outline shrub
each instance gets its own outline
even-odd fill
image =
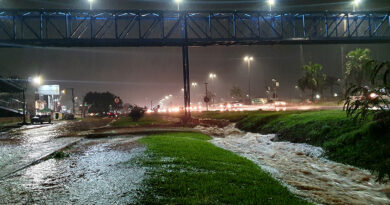
[[[66,158],[70,156],[70,154],[62,151],[59,151],[55,152],[52,156],[52,158],[57,159],[62,159]]]
[[[146,109],[136,106],[135,106],[131,108],[131,112],[129,113],[129,117],[131,117],[133,121],[138,121],[144,116],[145,110]]]

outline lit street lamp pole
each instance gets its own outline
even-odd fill
[[[94,9],[92,7],[92,5],[94,0],[88,0],[90,6],[90,10]]]
[[[196,82],[192,82],[192,84],[191,84],[195,92],[195,89],[198,85],[198,83]],[[193,98],[190,99],[194,99],[195,102],[196,97],[196,93],[194,92],[190,92],[193,94]]]
[[[71,90],[72,98],[72,112],[74,116],[75,114],[75,103],[74,92],[74,88],[65,88],[65,89],[61,91],[63,92],[61,93],[66,94],[66,90],[68,89]]]
[[[254,60],[252,56],[245,56],[244,59],[245,63],[246,61],[248,65],[248,96],[250,100],[251,98],[251,61],[253,61]]]
[[[277,94],[277,89],[280,85],[280,84],[276,79],[272,79],[272,81],[274,84],[274,95],[273,93],[274,97],[273,95],[274,99],[278,99]]]
[[[361,0],[355,0],[352,2],[353,6],[353,12],[356,12],[356,8],[358,7],[361,2]]]
[[[42,83],[43,81],[41,76],[36,76],[32,78],[32,83],[36,88],[36,92],[38,92],[38,88]],[[39,100],[39,93],[37,98],[37,94],[35,94],[35,99],[33,100]]]
[[[214,89],[214,94],[215,92],[215,90],[214,79],[218,76],[214,73],[210,73],[209,76],[210,80],[211,78],[212,85],[212,89]],[[214,96],[210,96],[212,97],[212,102],[214,105]]]
[[[209,102],[208,95],[208,83],[205,83],[205,93],[206,91],[205,96],[205,100],[204,100],[206,104],[206,111],[208,111],[208,100]]]
[[[269,10],[270,11],[272,11],[272,7],[275,3],[275,0],[268,0]]]
[[[182,3],[182,0],[175,0],[176,5],[177,3],[177,7],[178,9],[176,10],[180,11],[180,3]]]

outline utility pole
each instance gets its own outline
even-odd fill
[[[251,61],[252,61],[255,59],[251,56],[245,56],[244,59],[245,62],[247,62],[248,68],[248,94],[249,102],[251,102]]]
[[[251,62],[252,61],[248,60],[248,88],[249,102],[251,99]]]
[[[204,100],[206,103],[206,111],[208,111],[208,100],[209,102],[208,95],[208,83],[205,83],[205,92],[206,90],[205,96],[205,100]]]
[[[72,94],[72,112],[74,116],[75,114],[75,103],[74,92],[74,88],[71,88]]]

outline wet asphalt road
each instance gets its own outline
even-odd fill
[[[67,131],[67,125],[71,122],[61,121],[53,124],[33,125],[27,125],[1,133],[0,138],[0,178],[1,178],[19,169],[24,167],[62,147],[79,139],[79,138],[70,137],[64,138],[59,138],[59,136],[64,135]]]
[[[86,139],[71,137],[60,137],[80,130],[74,122],[61,121],[50,125],[29,125],[2,133],[0,137],[0,176],[4,176],[0,180],[0,204],[113,204],[117,203],[126,204],[134,202],[143,179],[145,169],[131,162],[131,160],[143,155],[145,149],[136,142],[142,136],[125,136],[100,139]],[[64,151],[70,155],[62,159],[49,158],[29,166],[25,166],[75,141],[78,142]]]

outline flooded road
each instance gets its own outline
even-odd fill
[[[22,203],[49,204],[126,204],[134,202],[137,198],[137,191],[141,185],[145,172],[144,168],[138,166],[130,161],[137,158],[144,153],[145,149],[136,142],[141,137],[130,136],[91,140],[83,140],[67,149],[63,151],[71,155],[62,159],[49,159],[38,164],[29,167],[20,171],[0,182],[0,198],[4,204]]]
[[[71,136],[77,136],[77,133],[90,130],[90,129],[103,126],[109,123],[113,119],[101,118],[86,118],[82,120],[68,121],[57,121],[52,124],[32,125],[27,125],[4,132],[0,132],[0,179],[5,176],[28,165],[63,147],[82,139],[78,137],[68,137]]]
[[[30,164],[35,161],[53,152],[61,147],[76,141],[81,138],[57,138],[68,131],[66,127],[71,122],[63,121],[61,122],[57,122],[53,124],[35,125],[31,125],[23,126],[20,128],[10,130],[10,131],[1,133],[0,138],[0,179],[12,172]]]
[[[308,145],[286,142],[277,142],[271,141],[276,135],[264,135],[252,133],[245,133],[235,128],[233,124],[225,128],[201,127],[196,128],[212,136],[223,136],[213,138],[211,142],[220,147],[234,152],[252,161],[262,167],[262,169],[268,172],[287,186],[293,193],[321,204],[390,204],[390,198],[387,194],[390,189],[390,184],[380,184],[375,181],[375,177],[368,171],[328,160],[322,157],[323,151],[321,148]]]

